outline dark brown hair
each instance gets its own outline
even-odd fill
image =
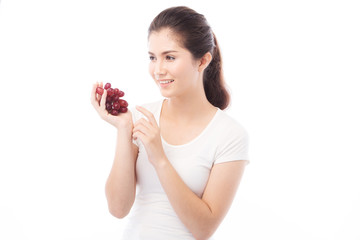
[[[204,72],[203,81],[205,93],[208,100],[211,104],[221,109],[224,109],[228,107],[230,100],[230,95],[226,88],[223,74],[221,53],[215,36],[205,17],[190,8],[183,6],[166,9],[157,15],[149,26],[148,33],[148,37],[153,32],[158,32],[164,28],[168,28],[172,31],[179,37],[184,48],[190,51],[195,59],[200,59],[209,51],[212,55],[212,60],[205,70]]]

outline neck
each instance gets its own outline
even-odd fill
[[[176,121],[189,121],[195,118],[203,116],[209,114],[209,112],[215,111],[217,109],[207,100],[204,90],[200,93],[192,94],[188,94],[184,96],[180,96],[174,97],[167,99],[164,103],[163,109],[165,108],[166,116],[170,117]]]

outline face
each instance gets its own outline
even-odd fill
[[[168,29],[164,29],[157,32],[153,32],[149,37],[148,45],[150,62],[149,65],[149,72],[152,77],[159,88],[162,95],[167,98],[178,97],[188,94],[192,94],[202,87],[202,78],[199,71],[199,67],[200,61],[194,60],[191,53],[180,45],[175,35]]]

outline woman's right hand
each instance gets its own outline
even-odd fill
[[[91,102],[93,106],[98,113],[101,118],[109,123],[115,127],[119,130],[124,130],[131,131],[132,133],[133,126],[132,115],[130,111],[129,109],[126,113],[121,113],[117,116],[112,115],[107,111],[105,107],[107,92],[104,88],[104,90],[103,96],[96,93],[96,88],[99,87],[103,88],[103,83],[94,83],[93,86],[91,94]]]

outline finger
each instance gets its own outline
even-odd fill
[[[96,90],[97,90],[97,87],[99,87],[99,83],[97,81],[94,85],[93,83],[92,95],[91,93],[91,99],[92,99],[96,100],[98,105],[99,105],[100,100],[99,95]]]
[[[143,133],[139,131],[138,131],[134,133],[133,134],[133,138],[137,140],[137,139],[141,139],[140,140],[144,145],[144,140],[146,139],[146,135]]]
[[[147,119],[141,118],[135,122],[134,127],[136,127],[136,126],[141,124],[143,125],[149,129],[153,126],[146,120]]]
[[[104,91],[101,97],[100,102],[100,107],[103,109],[105,109],[106,100],[107,94],[107,90],[104,89]]]
[[[91,99],[90,99],[93,106],[95,107],[97,105],[98,107],[98,102],[96,97],[96,93],[97,83],[93,84],[93,86],[91,94]]]
[[[156,120],[154,116],[151,112],[144,108],[140,106],[136,106],[136,109],[142,113],[147,117],[149,121],[153,126],[157,126],[157,124]]]
[[[149,129],[145,126],[141,124],[137,124],[139,125],[134,126],[133,131],[133,133],[140,132],[141,132],[145,135],[148,135],[149,131]]]

